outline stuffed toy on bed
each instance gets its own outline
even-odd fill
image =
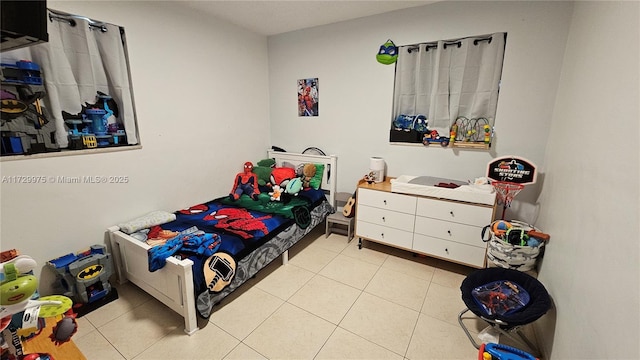
[[[317,169],[316,168],[315,164],[309,163],[308,163],[304,165],[302,172],[302,180],[303,188],[308,188],[312,185],[310,183],[316,174]]]
[[[229,195],[230,200],[238,200],[242,194],[246,194],[254,200],[257,200],[260,193],[258,186],[258,177],[253,171],[253,164],[250,162],[246,162],[244,165],[244,171],[237,174],[234,183],[231,193]]]

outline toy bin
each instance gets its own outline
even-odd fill
[[[548,239],[548,235],[543,233],[538,229],[526,223],[516,220],[506,221],[498,220],[483,229],[483,241],[488,242],[487,253],[487,260],[490,266],[494,266],[522,271],[524,272],[536,269],[538,259],[543,256],[545,243]],[[485,233],[488,229],[489,235],[489,240],[485,239]]]

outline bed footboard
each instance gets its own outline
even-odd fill
[[[120,231],[118,226],[108,228],[111,250],[115,264],[114,264],[119,283],[130,281],[173,310],[184,317],[185,323],[185,332],[190,335],[198,330],[196,314],[195,299],[193,284],[192,261],[188,259],[181,260],[171,257],[167,259],[167,264],[161,269],[151,273],[148,269],[148,258],[147,251],[151,246]]]

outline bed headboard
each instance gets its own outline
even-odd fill
[[[337,192],[337,156],[333,155],[324,156],[320,155],[305,154],[286,152],[281,152],[270,150],[268,152],[268,158],[273,158],[276,162],[276,166],[282,166],[284,162],[292,164],[295,166],[305,163],[319,163],[324,164],[324,171],[322,179],[321,188],[326,194],[330,204],[335,207],[335,196]]]

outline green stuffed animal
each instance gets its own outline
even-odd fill
[[[257,166],[254,166],[253,171],[258,177],[258,183],[260,186],[264,186],[269,183],[271,174],[275,163],[275,159],[264,159],[257,162]]]

